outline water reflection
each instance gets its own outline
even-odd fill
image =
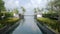
[[[41,30],[40,30],[36,24],[35,19],[34,21],[34,16],[24,16],[25,20],[22,20],[20,24],[11,34],[42,34]]]

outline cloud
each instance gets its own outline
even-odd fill
[[[31,9],[37,7],[43,8],[42,7],[44,8],[47,3],[47,0],[3,0],[5,3],[5,7],[8,9],[21,8],[19,7],[23,6],[27,9]]]
[[[27,8],[33,8],[38,7],[42,8],[43,7],[44,8],[46,6],[47,2],[47,0],[31,0],[28,2],[24,1],[25,3],[26,4],[21,4]],[[23,2],[23,1],[22,1],[22,2]]]
[[[19,6],[19,2],[18,1],[10,0],[2,0],[6,3],[4,4],[7,10],[8,9],[13,9],[18,7]]]

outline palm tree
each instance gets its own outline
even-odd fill
[[[3,0],[0,0],[0,20],[2,16],[2,13],[1,14],[2,10],[4,13],[6,11],[5,9]],[[4,14],[3,12],[3,16]]]
[[[36,20],[37,16],[37,8],[34,8],[34,10],[35,16],[34,14]]]
[[[24,7],[21,7],[23,12],[22,17],[23,18],[24,18],[24,14],[26,10]]]
[[[3,10],[5,10],[4,3],[2,0],[0,0],[0,12]]]
[[[37,13],[37,11],[35,7],[34,9],[34,13]]]
[[[21,7],[23,12],[23,16],[26,10],[24,7]]]
[[[55,0],[50,2],[49,1],[48,6],[52,8],[49,9],[51,9],[57,13],[59,17],[58,16],[58,21],[60,21],[60,0]]]

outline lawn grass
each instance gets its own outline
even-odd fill
[[[17,22],[19,19],[20,18],[7,18],[3,20],[0,20],[0,28],[1,28],[6,25],[10,25],[10,26]]]
[[[37,20],[43,23],[44,24],[45,24],[50,27],[56,31],[60,32],[60,24],[57,20],[53,20],[48,18],[40,17],[42,18],[37,18]]]
[[[58,21],[47,18],[41,17],[43,18],[36,18],[46,24],[50,23],[49,24],[51,23],[52,24],[57,22]]]

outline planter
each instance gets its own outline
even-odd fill
[[[7,34],[11,31],[15,29],[19,24],[20,22],[20,20],[13,25],[8,28],[3,34]]]
[[[4,27],[0,28],[0,31],[7,27],[6,24]]]
[[[0,34],[5,34],[11,30],[14,29],[19,25],[20,21],[19,19],[19,21],[14,24],[15,25],[9,26],[7,25],[0,29]]]
[[[39,21],[37,23],[38,27],[42,30],[40,31],[43,31],[43,34],[60,34],[51,29],[45,24],[44,25],[41,21],[41,24],[39,20],[36,21]]]
[[[3,33],[6,29],[7,31],[7,25],[3,26],[5,27],[0,28],[0,33]]]
[[[37,19],[37,15],[34,15],[34,19]]]

